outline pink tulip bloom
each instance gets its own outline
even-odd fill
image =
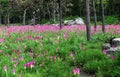
[[[0,50],[0,53],[4,52],[2,51],[4,50]]]
[[[56,48],[56,52],[58,52],[58,48]]]
[[[73,57],[74,57],[72,52],[70,52],[70,56]]]
[[[107,54],[107,50],[103,50],[103,53],[106,54]]]
[[[4,40],[3,38],[0,38],[0,43],[5,41]]]
[[[112,57],[110,58],[114,60],[115,58],[115,56],[110,56]]]
[[[19,60],[22,60],[20,61],[24,60],[24,57],[20,57]]]
[[[77,68],[73,69],[73,74],[76,75],[78,74],[79,76],[80,72],[80,68]]]
[[[35,55],[31,52],[29,53],[30,57],[33,57]]]
[[[7,70],[7,66],[5,64],[4,69],[5,73]]]
[[[24,64],[24,69],[26,69],[27,65],[28,64]]]
[[[33,68],[34,67],[34,63],[33,62],[29,62],[27,65],[29,66],[27,67]]]
[[[14,58],[9,59],[13,62],[14,62]]]
[[[53,57],[54,56],[50,56],[50,61],[52,61]]]
[[[15,70],[12,70],[13,75],[15,75]]]

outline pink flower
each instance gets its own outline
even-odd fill
[[[72,52],[70,52],[70,55],[73,61],[74,61],[74,56]]]
[[[67,34],[64,34],[64,39],[67,39],[68,38]]]
[[[56,57],[55,55],[54,58],[55,62],[57,58]]]
[[[24,57],[20,57],[19,60],[24,60]]]
[[[36,39],[42,39],[42,36],[37,36]]]
[[[103,53],[106,54],[107,54],[107,50],[103,50]]]
[[[15,76],[15,70],[12,70],[12,72]]]
[[[3,38],[0,38],[0,43],[5,41],[4,40]]]
[[[110,56],[112,57],[110,58],[114,60],[115,58],[115,56]]]
[[[2,51],[4,50],[0,50],[0,53],[4,52]]]
[[[34,67],[34,63],[32,62],[30,62],[26,65],[29,65],[27,66],[33,68]]]
[[[26,69],[27,65],[28,64],[24,64],[24,69]]]
[[[31,37],[31,38],[28,39],[33,40],[35,39]]]
[[[15,69],[17,66],[16,62],[13,66],[14,66]]]
[[[56,48],[56,52],[58,52],[58,48]]]
[[[116,48],[114,47],[116,46],[112,45],[113,48]]]
[[[70,56],[73,57],[74,57],[72,52],[70,52]]]
[[[13,62],[14,62],[14,58],[9,59]]]
[[[7,70],[7,66],[5,64],[4,69],[5,73]]]
[[[74,57],[72,57],[73,62],[74,61]]]
[[[52,61],[53,57],[54,56],[50,56],[50,60]]]
[[[80,68],[75,68],[74,70],[73,68],[73,73],[74,75],[78,74],[79,76],[80,72]]]
[[[34,55],[31,51],[29,54],[32,58]]]

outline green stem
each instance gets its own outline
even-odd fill
[[[6,72],[6,77],[8,77],[7,70]]]

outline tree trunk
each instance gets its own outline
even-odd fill
[[[61,0],[58,0],[59,10],[58,9],[59,15],[59,24],[61,30],[62,28],[62,18],[61,5]]]
[[[101,9],[101,13],[102,23],[102,32],[105,33],[105,25],[104,20],[105,22],[104,17],[104,11],[103,0],[100,0]]]
[[[23,19],[23,25],[26,25],[26,13],[27,9],[24,10]]]
[[[54,9],[56,8],[55,5],[55,0],[53,2],[53,22],[55,23],[56,16],[55,15],[56,10]]]
[[[6,27],[7,25],[7,14],[5,14],[4,17],[4,23]]]
[[[8,10],[7,17],[7,28],[10,24],[10,18],[9,20],[10,16],[10,12]]]
[[[92,0],[93,4],[94,17],[94,24],[95,22],[94,26],[96,32],[97,26],[97,20],[96,11],[95,2],[96,1]]]
[[[33,24],[35,27],[36,23],[36,18],[35,14],[33,14],[33,18],[34,20]]]
[[[87,35],[87,40],[89,41],[91,39],[91,35],[90,22],[90,9],[89,4],[89,0],[86,0],[86,29],[87,33],[86,31]]]
[[[0,9],[0,24],[2,24],[2,15],[1,17],[2,14]]]

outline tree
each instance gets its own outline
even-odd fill
[[[94,26],[96,32],[97,26],[97,18],[96,13],[95,2],[96,1],[92,0],[93,7],[94,17],[94,24],[95,22]]]
[[[58,0],[59,10],[58,9],[59,15],[59,24],[61,30],[62,28],[62,18],[61,5],[61,0]]]
[[[86,0],[86,29],[87,33],[86,31],[87,35],[87,40],[89,41],[91,39],[91,35],[90,22],[90,9],[89,4],[89,0]]]
[[[104,11],[103,0],[100,0],[101,10],[101,16],[102,20],[101,18],[102,24],[102,32],[105,33],[105,27],[104,20],[105,22],[104,17]]]
[[[1,3],[0,6],[0,24],[2,24],[2,12]]]

